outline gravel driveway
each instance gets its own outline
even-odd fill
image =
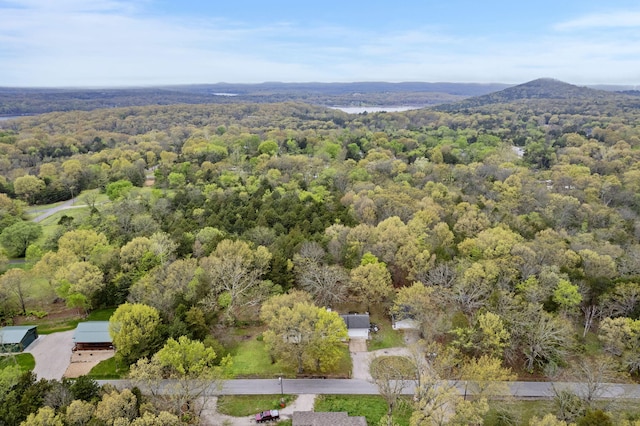
[[[35,359],[35,367],[33,371],[36,375],[38,379],[52,379],[61,380],[71,361],[72,349],[74,345],[73,340],[73,335],[75,330],[68,331],[39,336],[25,351],[32,354]]]
[[[238,426],[248,426],[257,424],[254,416],[238,417],[229,416],[217,413],[216,408],[217,402],[217,398],[211,398],[207,408],[201,413],[201,426],[217,426],[221,425]],[[280,414],[282,420],[287,419],[291,419],[294,411],[314,411],[314,406],[316,395],[310,394],[303,394],[298,396],[294,402],[284,408],[279,410]]]

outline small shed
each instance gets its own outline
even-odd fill
[[[348,314],[340,315],[344,321],[347,327],[349,338],[352,339],[356,338],[361,339],[369,339],[370,324],[369,313],[364,314]]]
[[[109,321],[89,321],[85,322],[79,323],[76,329],[73,337],[75,345],[73,350],[108,350],[113,349],[113,343],[109,331]]]
[[[33,325],[27,325],[25,326],[7,326],[0,329],[0,352],[22,352],[34,341],[38,338],[37,326]]]
[[[337,426],[367,426],[367,422],[365,416],[349,416],[347,412],[326,412],[294,411],[292,418],[292,426],[324,426],[328,425]]]

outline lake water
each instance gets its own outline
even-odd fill
[[[386,106],[378,107],[343,107],[337,106],[335,107],[329,107],[332,109],[337,109],[350,114],[358,114],[366,112],[368,113],[381,112],[401,112],[411,110],[419,109],[424,107],[416,106],[392,106],[384,107]]]
[[[20,116],[0,116],[0,121],[4,121],[13,119],[22,117]]]

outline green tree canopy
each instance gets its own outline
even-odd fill
[[[10,257],[24,257],[27,247],[38,239],[42,234],[42,229],[39,224],[31,222],[26,222],[20,221],[4,229],[0,235],[0,243],[6,250]]]
[[[159,345],[160,333],[159,327],[160,323],[160,317],[159,313],[155,308],[142,304],[136,304],[126,303],[119,306],[109,320],[109,331],[116,349],[116,356],[126,363],[130,364],[143,357],[148,357],[155,352]]]

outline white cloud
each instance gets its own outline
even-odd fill
[[[614,28],[635,28],[640,29],[640,12],[632,11],[619,11],[615,12],[585,15],[581,17],[556,24],[554,28],[561,31],[591,29]]]
[[[626,32],[622,40],[617,31],[574,35],[566,30],[532,38],[497,39],[479,34],[474,37],[448,33],[440,29],[419,27],[393,32],[382,32],[375,29],[333,26],[304,26],[295,22],[263,23],[234,22],[214,17],[165,17],[144,14],[147,0],[130,1],[106,0],[16,0],[8,2],[0,0],[0,13],[4,19],[0,32],[0,85],[79,86],[142,85],[230,82],[294,81],[354,81],[375,80],[398,81],[473,81],[517,83],[544,76],[579,84],[598,83],[636,83],[640,70],[640,34]],[[556,29],[589,28],[602,20],[585,17],[556,25]]]

